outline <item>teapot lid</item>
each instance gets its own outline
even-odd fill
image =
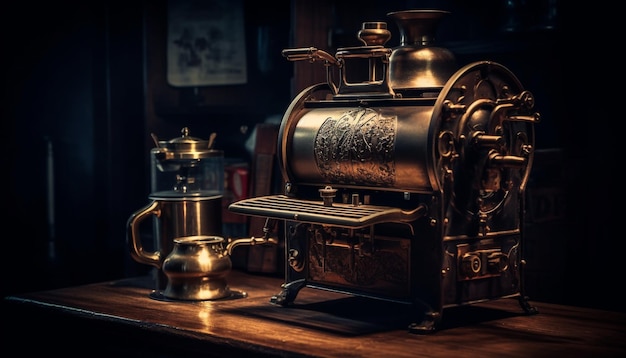
[[[209,139],[205,140],[190,136],[188,127],[183,127],[181,131],[182,136],[166,141],[158,141],[158,148],[154,149],[159,152],[168,152],[166,159],[193,159],[217,156],[223,156],[223,151],[214,149],[212,148],[217,133],[212,133]]]
[[[159,146],[165,148],[175,150],[192,150],[197,148],[201,150],[211,149],[212,144],[213,140],[205,140],[198,138],[190,136],[188,127],[183,127],[181,130],[181,136],[172,139],[168,141],[158,141]],[[213,139],[213,133],[212,136]]]

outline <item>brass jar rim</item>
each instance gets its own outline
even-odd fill
[[[215,235],[194,235],[192,236],[188,236],[175,238],[173,241],[178,244],[205,244],[203,243],[210,244],[222,243],[226,240],[223,237]]]

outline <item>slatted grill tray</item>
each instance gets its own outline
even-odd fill
[[[253,216],[258,216],[281,219],[351,228],[360,228],[379,223],[388,222],[410,222],[423,215],[426,207],[421,206],[414,210],[407,212],[395,207],[364,205],[355,206],[350,204],[333,203],[332,207],[323,205],[323,201],[315,201],[292,198],[282,195],[274,195],[246,199],[230,204],[228,208],[231,212]]]

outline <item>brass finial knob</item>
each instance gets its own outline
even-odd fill
[[[362,24],[362,28],[357,34],[359,39],[367,46],[374,46],[378,45],[383,46],[391,37],[391,32],[387,28],[387,22],[364,22]]]

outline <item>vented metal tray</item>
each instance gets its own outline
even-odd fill
[[[395,207],[367,205],[360,205],[356,206],[351,204],[334,203],[330,206],[325,206],[323,201],[304,200],[280,195],[273,195],[246,199],[230,204],[228,209],[235,213],[311,223],[324,224],[349,228],[360,228],[379,223],[390,222],[411,222],[424,215],[427,210],[424,204],[411,211],[404,211]]]

